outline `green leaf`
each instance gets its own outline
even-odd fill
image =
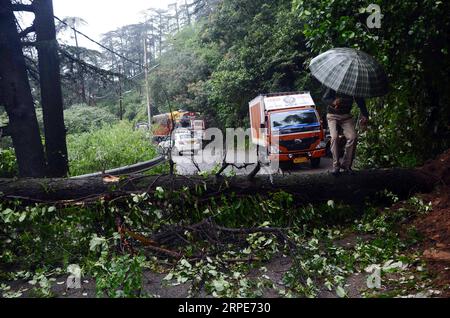
[[[24,221],[27,215],[27,213],[26,212],[22,212],[19,218],[19,221],[20,223]]]
[[[217,276],[218,274],[219,273],[215,270],[209,270],[208,273],[213,276]]]
[[[174,273],[170,273],[164,277],[163,280],[169,281],[172,280],[174,275],[172,274]]]
[[[338,286],[336,290],[336,293],[338,297],[342,298],[347,297],[347,294],[343,287],[339,286]]]
[[[180,261],[180,264],[184,267],[188,268],[192,268],[192,266],[187,260],[183,259]]]
[[[218,280],[214,280],[212,283],[212,284],[214,288],[217,292],[221,292],[225,290],[225,287],[226,281],[225,281],[222,279]]]
[[[90,250],[91,251],[96,251],[98,246],[102,245],[106,240],[105,238],[99,237],[95,234],[94,235],[91,240],[89,244]]]

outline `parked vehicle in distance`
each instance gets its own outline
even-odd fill
[[[200,114],[195,112],[189,112],[181,110],[173,112],[154,116],[152,119],[152,129],[153,137],[156,142],[160,142],[170,135],[172,129],[186,129],[192,132],[195,132],[196,136],[203,136],[205,128],[205,121],[202,119]]]
[[[191,131],[185,129],[175,130],[172,140],[170,137],[167,137],[158,145],[162,152],[166,152],[172,150],[173,155],[181,155],[184,153],[197,154],[202,148],[202,139],[195,137]]]
[[[149,126],[148,123],[138,123],[135,125],[135,129],[138,130],[143,130],[147,131],[149,130]]]
[[[280,93],[264,95],[260,95],[249,103],[250,116],[252,135],[252,142],[260,146],[259,156],[262,161],[273,161],[278,160],[281,164],[285,163],[300,164],[309,162],[313,168],[319,167],[321,162],[321,158],[326,155],[326,149],[325,136],[322,124],[314,102],[309,92],[294,92],[292,93]]]

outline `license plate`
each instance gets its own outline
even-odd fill
[[[300,158],[295,158],[293,162],[295,163],[293,164],[299,164],[308,162],[308,159],[305,157],[298,157]]]

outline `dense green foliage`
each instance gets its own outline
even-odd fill
[[[116,121],[113,116],[101,109],[90,109],[86,106],[76,106],[73,112],[68,112],[67,116],[70,127],[69,129],[72,133],[67,136],[67,142],[69,155],[70,175],[73,176],[104,171],[150,160],[157,156],[156,148],[152,144],[149,137],[142,131],[134,130],[134,125],[127,121],[118,122],[114,124],[110,123]],[[9,178],[16,176],[17,172],[17,166],[15,154],[12,148],[0,149],[0,177]],[[165,165],[152,169],[152,173],[160,173],[166,171]],[[94,117],[92,123],[85,117],[91,115]],[[75,114],[79,114],[79,118],[75,118]],[[83,117],[86,121],[82,121]],[[81,133],[74,133],[77,131]]]
[[[78,104],[70,107],[64,111],[64,119],[67,132],[68,135],[73,134],[78,134],[91,131],[96,130],[105,125],[110,125],[117,122],[118,118],[115,116],[104,107],[96,107],[83,104]],[[44,129],[42,109],[37,109],[37,116],[39,125],[42,131]]]
[[[121,122],[115,125],[107,125],[102,128],[95,131],[81,134],[68,136],[68,146],[71,175],[80,175],[95,172],[103,171],[153,159],[156,157],[156,150],[151,144],[144,132],[137,130],[133,130],[132,124],[125,122]]]
[[[105,125],[111,125],[118,121],[117,117],[103,107],[89,106],[85,104],[76,104],[64,110],[64,121],[68,135],[73,134],[80,134],[85,132],[97,130]],[[39,126],[44,130],[44,125],[42,115],[42,109],[37,109],[36,114],[38,118]]]
[[[308,64],[312,58],[333,47],[354,47],[365,51],[377,58],[386,67],[391,83],[391,91],[385,98],[370,100],[371,122],[368,132],[362,135],[358,158],[361,165],[368,167],[399,166],[413,166],[449,147],[449,64],[448,48],[449,20],[447,16],[450,3],[443,1],[375,1],[381,8],[383,16],[380,29],[368,29],[366,21],[370,14],[366,9],[373,1],[329,0],[317,1],[285,0],[279,1],[223,0],[209,18],[176,34],[168,43],[166,51],[159,59],[161,67],[154,75],[152,90],[157,106],[163,111],[167,110],[162,88],[166,90],[169,97],[175,104],[175,108],[186,108],[206,113],[210,126],[228,127],[248,125],[248,102],[260,93],[301,90],[310,90],[323,113],[321,98],[324,89],[310,75]]]
[[[386,1],[374,1],[380,6],[383,16],[380,29],[369,29],[366,25],[366,20],[370,13],[365,11],[370,1],[327,0],[316,2],[294,0],[294,9],[305,25],[304,33],[306,37],[308,46],[314,55],[329,48],[342,46],[358,48],[371,54],[384,64],[391,81],[391,91],[383,101],[373,101],[372,106],[372,120],[371,129],[363,136],[360,158],[365,166],[396,166],[400,165],[413,166],[449,147],[450,94],[448,90],[450,66],[448,36],[450,29],[450,23],[446,13],[450,10],[448,2],[430,0],[420,1],[410,0],[398,2]]]
[[[365,207],[363,215],[350,206],[331,202],[316,206],[298,206],[291,195],[281,192],[265,197],[225,197],[203,199],[201,188],[190,192],[186,190],[176,193],[159,188],[152,194],[137,194],[121,200],[105,201],[83,206],[62,205],[58,206],[30,205],[9,202],[0,204],[0,237],[5,237],[0,242],[0,281],[23,280],[34,285],[33,294],[39,297],[51,297],[55,277],[63,277],[69,266],[80,266],[84,279],[95,278],[97,295],[111,297],[149,297],[143,289],[144,282],[143,273],[149,270],[167,275],[164,280],[166,285],[190,283],[190,295],[195,296],[202,290],[215,297],[260,297],[269,287],[282,297],[314,297],[326,290],[341,297],[346,297],[346,278],[355,273],[361,273],[369,265],[382,267],[384,272],[392,271],[409,278],[416,267],[424,271],[422,262],[407,249],[418,241],[413,228],[401,237],[397,231],[397,225],[412,217],[422,215],[430,210],[430,206],[415,198],[405,202],[402,209],[387,212],[370,206]],[[183,256],[174,263],[161,255],[153,256],[139,243],[122,237],[117,228],[117,219],[122,219],[126,227],[147,237],[162,233],[169,234],[181,226],[186,226],[186,230],[178,234],[178,239],[169,239],[163,247],[178,251]],[[283,231],[244,233],[229,236],[217,233],[212,238],[207,228],[189,227],[194,223],[205,219],[225,227],[237,225],[263,229],[270,226],[289,229]],[[275,257],[289,257],[294,264],[282,277],[283,287],[270,280],[265,273],[265,263]],[[399,286],[398,295],[405,295],[427,287],[423,278],[417,277],[411,286]],[[4,297],[19,297],[26,291],[22,289],[11,291],[8,284],[0,284]],[[367,239],[357,240],[353,246],[344,246],[339,242],[350,234],[359,235]],[[399,201],[393,194],[381,196],[386,200]],[[126,243],[134,246],[134,256],[130,255]]]
[[[142,93],[135,90],[130,90],[123,96],[122,103],[122,115],[123,119],[134,122],[134,123],[141,122],[148,122],[147,112],[147,108]],[[99,102],[97,107],[106,111],[114,115],[116,118],[120,118],[121,114],[120,106],[118,101],[112,96]]]
[[[9,148],[5,149],[0,148],[0,178],[9,178],[13,177],[18,173],[18,169],[16,161],[16,159],[13,148]]]
[[[216,125],[222,128],[248,125],[248,102],[261,92],[276,91],[287,91],[296,89],[301,78],[305,53],[305,48],[302,40],[301,27],[291,10],[291,1],[255,1],[224,1],[220,3],[208,21],[197,23],[196,27],[186,29],[179,33],[171,40],[167,50],[160,59],[162,67],[154,75],[153,93],[156,101],[162,102],[159,97],[160,85],[164,82],[169,97],[174,100],[177,108],[186,108],[207,114],[209,126]]]
[[[105,125],[109,125],[113,124],[117,121],[117,117],[105,110],[101,108],[81,104],[79,105],[74,105],[72,106],[64,112],[65,116],[65,123],[68,134],[78,134],[98,129]]]

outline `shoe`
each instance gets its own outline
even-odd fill
[[[331,172],[332,175],[337,177],[338,176],[340,175],[340,168],[334,168]]]
[[[343,171],[344,174],[353,175],[355,175],[355,172],[351,169],[353,168],[344,168]]]

